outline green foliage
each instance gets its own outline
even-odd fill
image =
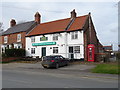
[[[120,67],[118,64],[100,64],[98,65],[93,69],[92,70],[93,73],[100,73],[113,74],[120,74],[120,72],[118,68]]]
[[[7,57],[20,57],[25,56],[25,50],[23,49],[7,49],[6,48],[5,53],[4,52],[2,56],[4,57],[2,58]]]

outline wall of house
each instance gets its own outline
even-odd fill
[[[25,38],[26,32],[18,32],[20,33],[16,33],[2,36],[2,45],[3,47],[7,45],[12,45],[12,44],[16,45],[18,43],[20,44],[21,42],[22,48],[25,48]],[[21,34],[21,41],[20,42],[17,42],[17,35],[20,34]],[[8,38],[8,39],[7,43],[4,43],[4,37],[7,36]]]
[[[86,62],[88,59],[87,53],[88,55],[87,50],[87,46],[90,44],[94,44],[95,46],[95,61],[99,61],[99,57],[96,55],[99,53],[99,49],[101,49],[101,44],[100,44],[98,39],[97,36],[94,26],[93,21],[92,23],[92,18],[91,21],[91,39],[90,36],[89,23],[88,25],[89,21],[87,19],[86,26],[84,32],[84,48],[85,56],[84,54],[85,60]]]
[[[46,41],[40,41],[40,37],[44,37],[42,36],[44,35],[35,36],[35,42],[33,43],[37,43],[50,42],[56,42],[56,45],[38,46],[32,46],[31,37],[26,37],[26,49],[27,53],[26,51],[26,56],[37,56],[41,57],[42,54],[41,49],[42,47],[46,47],[46,55],[61,55],[67,58],[69,58],[69,46],[80,46],[80,53],[74,53],[74,58],[78,59],[83,58],[84,58],[84,48],[83,35],[83,31],[79,32],[81,31],[78,31],[78,39],[74,40],[71,39],[71,33],[65,33],[67,32],[62,33],[58,33],[58,40],[53,40],[53,34],[49,34],[43,36],[47,37],[48,37],[48,40]],[[53,54],[53,47],[58,47],[58,52],[57,54]],[[35,48],[35,54],[31,54],[31,48]]]

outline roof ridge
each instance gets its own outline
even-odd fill
[[[64,20],[71,19],[69,18],[63,18],[65,19],[60,19],[52,21],[41,23],[39,24],[45,24],[55,22]],[[81,16],[75,17],[77,18],[87,16],[89,15],[83,15]]]

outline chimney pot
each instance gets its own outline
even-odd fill
[[[12,27],[16,25],[16,21],[13,19],[11,19],[10,23],[10,27]]]
[[[71,19],[76,18],[76,13],[74,8],[72,12],[71,10]]]
[[[35,22],[37,22],[37,24],[40,24],[40,20],[41,16],[39,13],[40,12],[36,12],[35,17]]]

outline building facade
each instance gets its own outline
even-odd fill
[[[50,22],[45,23],[41,23],[29,32],[26,36],[26,56],[39,57],[50,55],[61,55],[67,58],[74,59],[83,59],[87,60],[88,59],[87,52],[87,48],[89,44],[94,44],[95,46],[95,54],[99,53],[100,51],[100,45],[101,45],[97,37],[94,26],[92,22],[91,16],[90,13],[88,15],[80,16],[77,17],[75,10],[74,9],[71,13],[71,17],[70,18],[62,19]],[[96,60],[97,62],[97,59]]]
[[[25,37],[27,33],[31,30],[38,24],[39,24],[40,20],[40,16],[37,12],[35,15],[35,20],[33,21],[25,22],[18,24],[16,24],[16,22],[13,18],[10,22],[10,28],[9,28],[4,32],[3,32],[1,36],[2,38],[2,45],[1,43],[2,52],[6,51],[5,50],[5,49],[16,48],[21,48],[25,49],[26,44]]]

